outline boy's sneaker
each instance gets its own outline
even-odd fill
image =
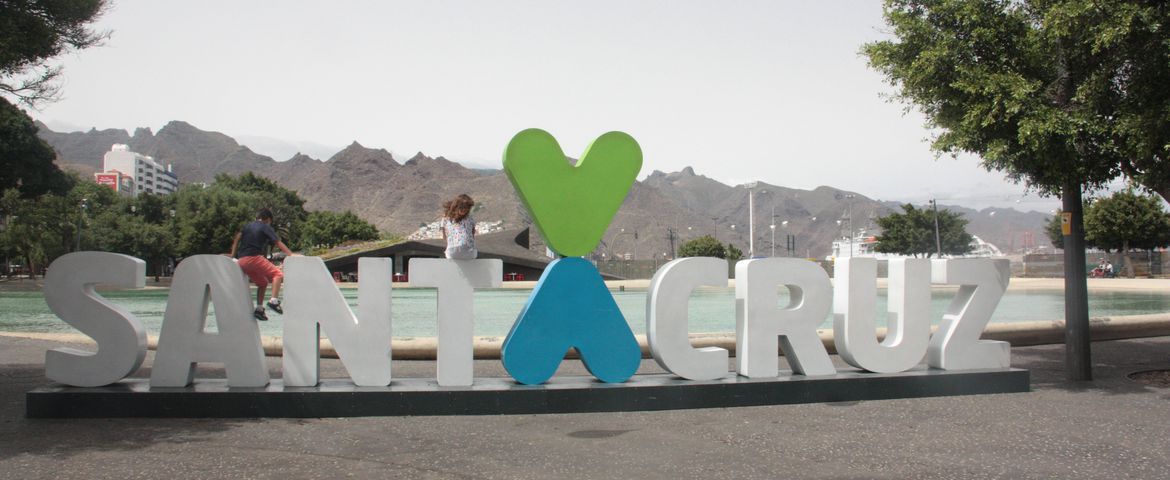
[[[268,319],[264,310],[263,307],[257,307],[253,312],[255,320],[263,321],[267,321]]]
[[[267,306],[279,314],[283,314],[283,309],[281,304],[279,300],[271,300],[267,302]]]

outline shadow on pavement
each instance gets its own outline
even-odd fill
[[[1093,381],[1068,381],[1065,369],[1065,345],[1047,345],[1013,349],[1012,365],[1030,369],[1032,376],[1033,389],[1056,389],[1073,392],[1098,392],[1110,395],[1121,395],[1143,393],[1161,393],[1167,390],[1153,387],[1129,379],[1126,375],[1139,371],[1170,368],[1170,352],[1164,338],[1156,339],[1133,339],[1121,341],[1093,342],[1092,347]]]
[[[210,440],[221,433],[243,425],[263,421],[254,419],[158,419],[154,418],[66,419],[30,419],[25,417],[25,393],[52,383],[44,375],[44,366],[40,364],[9,365],[0,368],[0,462],[23,455],[45,456],[62,459],[85,453],[106,451],[121,452],[133,451],[164,443],[195,443]],[[205,370],[201,369],[197,375],[204,378],[217,377],[215,369]],[[133,376],[149,376],[149,369],[142,369]],[[222,377],[222,369],[217,374]]]

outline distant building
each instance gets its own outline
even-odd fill
[[[438,239],[442,238],[442,218],[429,223],[421,224],[419,229],[407,236],[407,240],[419,240]],[[477,222],[475,228],[475,234],[478,235],[498,232],[504,230],[502,219],[497,221]]]
[[[132,183],[131,187],[134,196],[144,193],[167,195],[174,193],[178,188],[178,179],[171,170],[170,165],[164,167],[151,157],[130,151],[128,145],[120,144],[114,144],[104,157],[103,171],[95,175],[118,173],[131,175]],[[111,185],[116,190],[121,191],[119,187]]]
[[[101,172],[94,174],[96,184],[107,186],[124,196],[129,196],[131,197],[135,195],[135,186],[133,178],[131,176],[116,170]]]

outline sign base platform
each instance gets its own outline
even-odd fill
[[[265,388],[229,388],[224,380],[202,379],[185,388],[150,388],[147,379],[127,379],[106,387],[90,388],[47,386],[26,393],[26,415],[30,418],[113,418],[117,417],[232,418],[284,417],[297,418],[380,416],[529,414],[669,410],[894,399],[962,395],[1029,392],[1030,371],[1021,369],[946,371],[921,368],[896,374],[878,374],[846,370],[830,376],[810,377],[795,375],[764,379],[751,379],[730,374],[721,380],[690,381],[668,374],[642,374],[620,384],[605,384],[589,376],[555,377],[544,385],[524,386],[509,378],[477,378],[472,387],[440,387],[434,379],[412,378],[395,379],[389,387],[356,387],[348,379],[324,380],[317,387],[286,387],[276,378]]]

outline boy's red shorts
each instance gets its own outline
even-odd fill
[[[283,277],[282,271],[261,255],[242,257],[238,260],[238,264],[251,281],[261,288],[266,287],[270,282]]]

